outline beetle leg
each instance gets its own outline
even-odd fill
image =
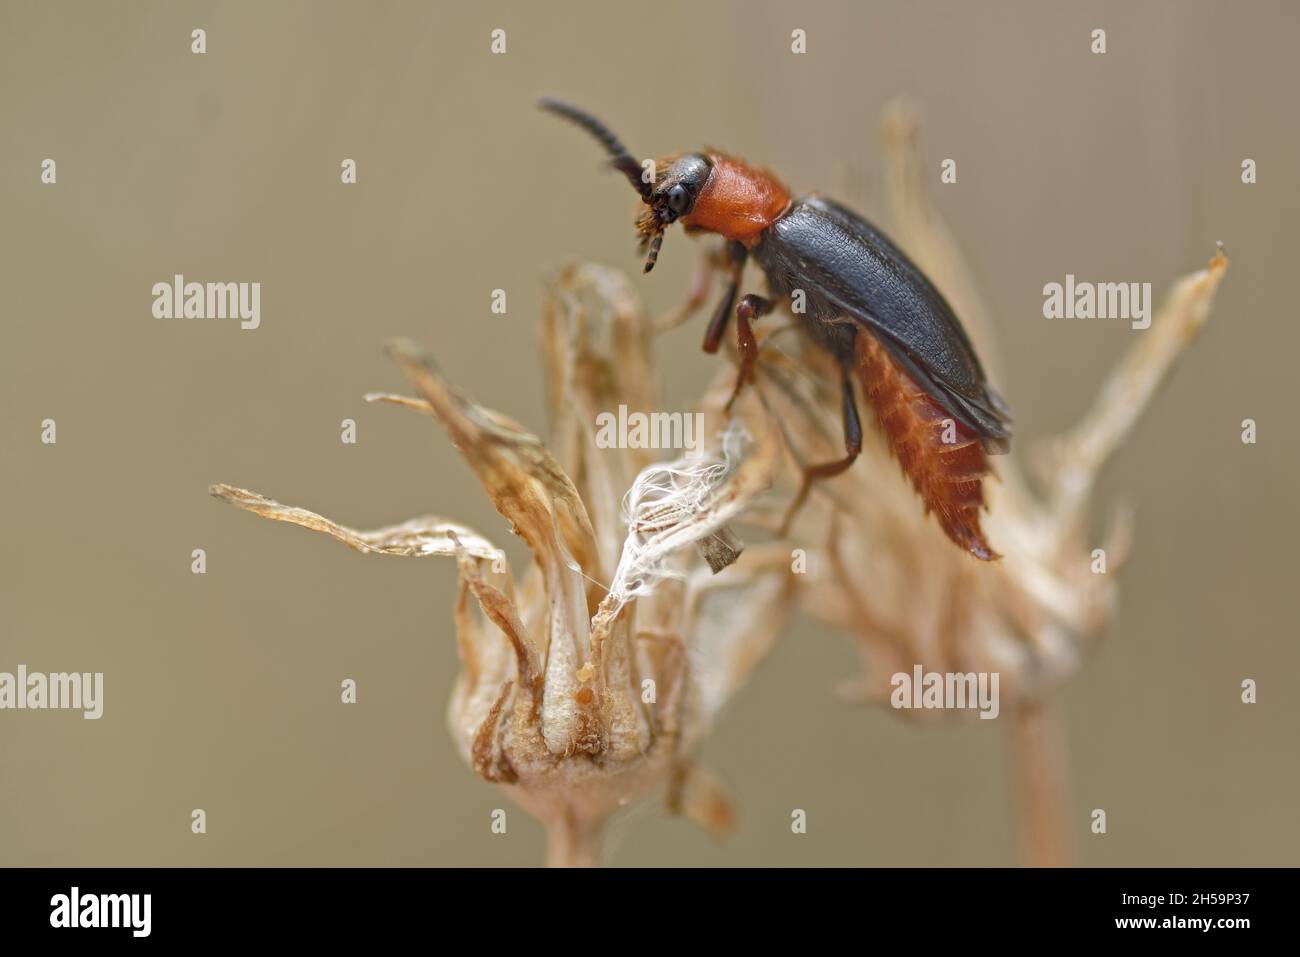
[[[742,244],[733,242],[728,244],[720,251],[724,260],[724,264],[730,268],[730,278],[725,293],[715,310],[707,329],[702,349],[711,354],[716,353],[719,347],[735,303],[744,267],[748,253]]]
[[[706,246],[698,258],[689,293],[682,303],[657,319],[655,323],[655,332],[661,332],[675,328],[691,319],[705,303],[711,290],[716,273],[730,268],[730,261],[726,244]]]
[[[862,429],[854,395],[852,381],[846,370],[842,374],[842,410],[847,456],[842,459],[804,468],[799,491],[786,512],[779,534],[783,537],[787,535],[793,519],[804,503],[814,483],[819,480],[833,477],[847,470],[860,454],[862,446]]]
[[[711,354],[716,353],[719,348],[733,309],[734,309],[740,281],[739,270],[728,283],[726,291],[715,310],[707,328],[703,344],[703,351]]]
[[[758,347],[750,322],[773,311],[774,303],[756,294],[748,294],[742,298],[736,308],[737,330],[737,338],[740,354],[740,367],[735,386],[725,408],[728,415],[745,382],[754,382],[754,369],[758,356]]]

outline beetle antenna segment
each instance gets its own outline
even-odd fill
[[[641,166],[612,131],[592,115],[572,105],[550,97],[543,97],[538,101],[541,108],[567,119],[584,129],[600,142],[610,156],[612,165],[625,175],[642,196],[643,200],[649,201],[653,185],[642,180]]]
[[[651,239],[649,243],[649,253],[644,268],[644,274],[649,272],[655,267],[663,239],[663,233],[658,231]]]

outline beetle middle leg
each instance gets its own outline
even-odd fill
[[[841,459],[804,468],[799,491],[784,516],[779,534],[783,537],[787,535],[792,521],[806,500],[812,486],[816,481],[833,477],[842,473],[852,466],[861,451],[863,438],[861,424],[854,394],[852,381],[846,369],[841,380],[843,423],[847,456]]]
[[[758,346],[752,330],[752,321],[770,313],[774,308],[774,302],[755,294],[747,294],[735,308],[737,324],[737,340],[740,353],[740,367],[734,389],[724,409],[729,413],[745,382],[754,382],[754,370],[758,357]]]

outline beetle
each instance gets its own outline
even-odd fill
[[[813,483],[847,471],[862,450],[862,431],[853,384],[858,381],[889,447],[924,504],[954,543],[985,562],[998,558],[979,527],[984,503],[982,479],[991,472],[987,456],[1009,450],[1012,417],[1006,404],[989,384],[971,343],[949,304],[923,272],[877,227],[844,206],[816,195],[797,199],[773,174],[716,150],[676,154],[655,160],[652,178],[605,124],[581,109],[547,96],[538,105],[588,131],[604,148],[612,166],[628,178],[645,203],[636,223],[648,272],[656,265],[666,227],[679,221],[689,233],[714,233],[727,241],[719,263],[729,281],[705,333],[704,351],[716,352],[734,312],[741,366],[728,409],[745,383],[753,381],[758,352],[752,324],[801,289],[806,307],[798,317],[814,342],[831,353],[839,366],[846,454],[842,459],[805,468],[800,489],[787,513],[786,525],[805,499]],[[752,258],[767,277],[768,295],[739,295],[743,268]]]

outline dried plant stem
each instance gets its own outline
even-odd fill
[[[603,820],[591,821],[566,810],[563,814],[557,816],[546,823],[546,867],[600,867],[602,862],[602,841],[604,825]]]
[[[1068,866],[1072,856],[1068,826],[1067,789],[1065,779],[1065,736],[1056,705],[1050,701],[1019,706],[1011,716],[1010,726],[1012,758],[1016,765],[1015,775],[1020,797],[1020,826],[1023,862],[1028,866],[1041,867]]]

